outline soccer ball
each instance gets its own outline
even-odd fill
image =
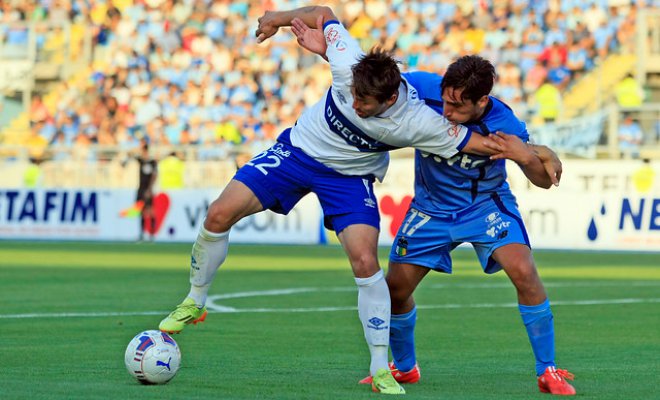
[[[125,354],[125,364],[128,372],[138,380],[141,384],[164,384],[171,380],[175,375],[180,367],[181,355],[178,345],[171,336],[166,333],[155,330],[149,330],[140,333],[135,336],[127,346]]]

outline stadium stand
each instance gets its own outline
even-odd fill
[[[56,161],[119,162],[144,138],[165,155],[175,148],[184,150],[186,161],[224,160],[239,153],[253,153],[265,147],[306,106],[320,97],[330,81],[328,69],[320,59],[301,50],[292,38],[284,35],[258,46],[252,36],[257,18],[265,9],[288,8],[309,4],[298,0],[242,1],[214,0],[135,0],[21,1],[1,0],[0,5],[2,60],[25,63],[29,71],[24,88],[10,86],[9,64],[1,72],[0,88],[7,98],[21,94],[25,110],[3,126],[0,136],[3,157],[30,157]],[[545,81],[561,93],[560,111],[553,121],[560,122],[607,108],[614,98],[616,85],[631,73],[650,89],[645,104],[659,101],[656,64],[646,61],[660,53],[659,45],[652,40],[660,33],[659,1],[558,0],[554,1],[491,0],[456,2],[444,0],[432,2],[406,0],[329,1],[365,49],[379,43],[395,52],[405,68],[443,73],[453,58],[475,52],[493,61],[500,76],[493,93],[504,100],[533,127],[547,122],[537,101],[539,88]],[[660,107],[651,106],[643,119],[648,147],[655,151],[660,133],[653,124],[660,118]],[[616,133],[608,133],[599,143],[616,150]]]

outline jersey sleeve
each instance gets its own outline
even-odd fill
[[[414,120],[415,124],[418,128],[411,138],[413,147],[419,150],[446,158],[450,158],[463,149],[469,140],[472,133],[470,129],[462,125],[453,124],[441,115],[437,113],[429,107],[423,106]]]
[[[352,72],[351,67],[359,61],[364,54],[358,43],[338,21],[331,20],[324,23],[324,34],[327,46],[326,54],[331,70],[333,82],[333,86],[350,86],[352,83]]]

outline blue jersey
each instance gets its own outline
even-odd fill
[[[460,152],[449,159],[417,150],[415,154],[415,196],[411,207],[433,215],[456,212],[464,209],[487,198],[494,193],[505,195],[511,193],[506,179],[505,160],[490,161],[489,157],[473,155]],[[497,98],[490,96],[486,110],[480,119],[462,124],[471,130],[484,136],[499,131],[516,135],[526,142],[530,139],[524,123],[519,120],[508,106]],[[442,76],[425,72],[403,73],[405,78],[418,92],[421,99],[438,113],[443,114],[443,103],[441,97],[441,88]]]

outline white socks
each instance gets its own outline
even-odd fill
[[[228,237],[230,232],[216,233],[210,232],[202,226],[192,249],[190,276],[191,289],[188,297],[192,298],[198,306],[203,306],[206,302],[208,291],[218,269],[226,258],[229,245]]]
[[[391,302],[388,288],[384,276],[383,271],[379,270],[376,274],[367,278],[354,278],[358,288],[358,307],[359,317],[362,323],[366,340],[371,354],[371,359],[370,370],[372,377],[380,367],[388,369],[388,352],[391,310]]]

